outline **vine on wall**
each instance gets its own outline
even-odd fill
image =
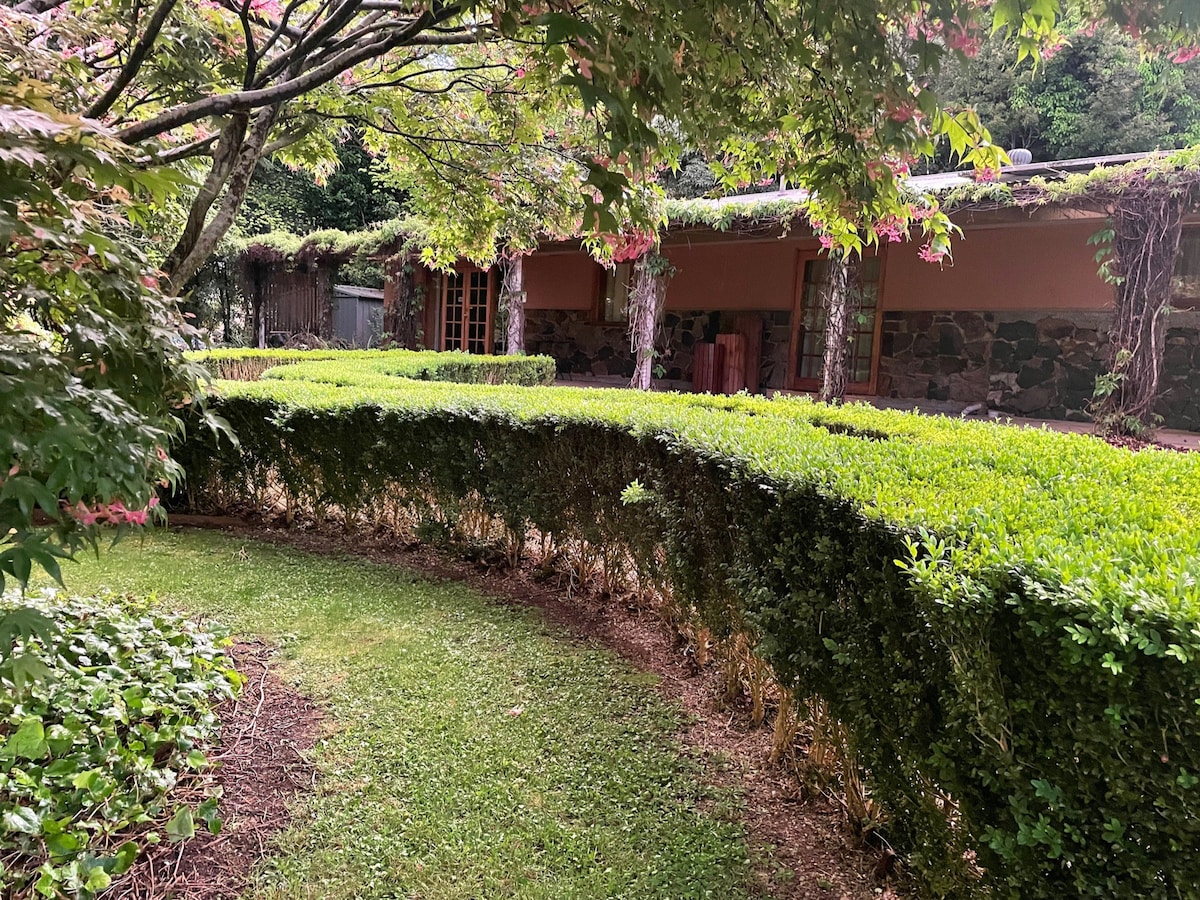
[[[633,268],[634,276],[633,285],[629,295],[629,332],[636,366],[629,387],[649,391],[653,370],[656,338],[661,324],[667,283],[676,271],[666,258],[655,250],[640,255]]]

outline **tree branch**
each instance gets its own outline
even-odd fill
[[[419,33],[430,26],[423,20],[384,38],[346,50],[323,64],[300,75],[271,87],[211,96],[167,110],[147,121],[131,125],[118,132],[117,137],[125,143],[134,144],[186,124],[208,117],[238,111],[248,111],[289,101],[335,78],[342,72],[360,63],[404,45],[455,45],[475,43],[479,38],[472,34],[431,35]]]
[[[248,114],[242,113],[234,116],[221,133],[211,169],[192,204],[183,230],[175,246],[162,267],[177,288],[181,288],[187,279],[177,280],[176,273],[180,265],[190,254],[203,231],[209,210],[224,188],[244,141],[248,124]]]
[[[249,133],[242,143],[235,162],[230,168],[225,193],[217,213],[201,233],[190,250],[169,274],[172,288],[178,290],[192,278],[208,258],[232,225],[241,206],[254,171],[262,155],[281,107],[277,104],[263,109],[259,112]]]
[[[110,110],[112,106],[136,76],[158,37],[163,26],[176,4],[178,0],[162,0],[152,14],[145,30],[132,49],[129,58],[119,72],[114,81],[100,98],[88,108],[84,114],[86,118],[98,119]]]
[[[149,165],[164,165],[211,152],[212,145],[220,138],[219,133],[148,157],[138,162]]]
[[[39,14],[59,7],[66,4],[67,0],[25,0],[14,7],[14,12],[25,14]]]

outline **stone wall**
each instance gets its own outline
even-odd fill
[[[1087,409],[1097,377],[1106,367],[1108,313],[1081,311],[1049,311],[1039,315],[1008,312],[905,312],[884,313],[878,392],[883,396],[967,403],[986,402],[990,408],[1022,416],[1088,421]],[[1171,314],[1159,410],[1167,427],[1200,429],[1200,312],[1178,311]]]
[[[525,350],[532,354],[545,354],[555,358],[561,375],[619,376],[628,377],[633,375],[634,361],[625,324],[604,324],[591,321],[588,311],[544,310],[527,310]],[[664,378],[669,381],[691,381],[694,349],[698,342],[711,342],[722,329],[731,331],[734,318],[746,312],[669,311],[665,314],[659,344],[659,362],[665,370]],[[786,377],[787,355],[790,338],[790,314],[785,311],[757,312],[763,321],[761,387],[782,388]]]

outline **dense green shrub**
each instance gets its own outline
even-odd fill
[[[269,369],[301,363],[326,362],[326,366],[312,371],[321,373],[322,380],[335,382],[347,372],[355,373],[345,377],[360,380],[368,375],[377,376],[377,384],[386,387],[386,381],[400,377],[421,380],[487,384],[550,385],[554,383],[555,367],[553,359],[545,356],[507,356],[473,355],[458,351],[445,352],[397,350],[310,351],[294,350],[220,349],[194,354],[215,378],[245,381],[258,380]],[[277,372],[273,377],[288,377]]]
[[[803,696],[819,695],[851,730],[857,755],[890,815],[887,834],[931,892],[1029,898],[1197,896],[1200,880],[1200,620],[1200,456],[1151,451],[1132,454],[1087,437],[792,400],[664,395],[562,388],[550,391],[391,382],[352,368],[315,364],[276,370],[280,377],[253,384],[223,384],[220,408],[241,438],[241,449],[217,448],[199,431],[186,462],[194,487],[249,495],[276,478],[298,502],[362,510],[378,495],[482,504],[509,524],[632,551],[646,577],[663,579],[718,630],[748,623],[779,680]]]
[[[180,840],[193,834],[197,817],[216,829],[216,796],[204,801],[195,812],[172,801],[171,790],[183,775],[209,767],[203,749],[217,738],[213,702],[232,696],[240,684],[215,637],[182,619],[125,597],[85,599],[49,595],[37,598],[0,595],[0,611],[37,609],[57,631],[23,641],[22,657],[11,657],[3,669],[0,708],[0,892],[6,897],[45,896],[92,897],[131,865],[142,846],[161,837]],[[14,671],[15,659],[39,659],[43,677],[28,683]]]

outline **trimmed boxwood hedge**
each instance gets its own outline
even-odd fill
[[[665,580],[715,628],[749,626],[778,679],[802,697],[818,695],[848,728],[874,795],[888,810],[887,836],[931,894],[1027,897],[1197,897],[1200,889],[1200,456],[1114,448],[1088,437],[798,400],[642,394],[628,391],[467,386],[384,379],[371,369],[315,363],[276,369],[258,383],[221,383],[217,405],[241,439],[239,450],[196,431],[182,454],[194,489],[255,491],[274,478],[300,501],[362,510],[378,495],[432,500],[444,507],[478,501],[508,524],[632,551],[647,576]]]
[[[214,378],[245,381],[257,380],[269,369],[286,365],[319,361],[327,362],[329,373],[343,371],[347,362],[361,375],[369,373],[384,377],[402,377],[423,380],[494,384],[516,384],[530,386],[554,384],[555,360],[546,356],[504,356],[474,355],[459,351],[354,350],[219,349],[191,354],[205,365]]]

